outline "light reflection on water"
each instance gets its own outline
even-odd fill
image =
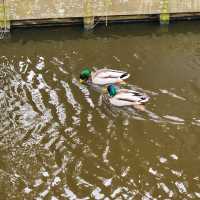
[[[200,123],[199,112],[200,90],[198,78],[199,69],[199,35],[195,32],[196,24],[180,23],[170,29],[168,33],[161,33],[156,25],[117,25],[106,30],[101,26],[93,33],[88,35],[83,33],[77,28],[68,29],[26,30],[18,30],[14,32],[10,40],[1,42],[0,72],[0,157],[0,194],[3,199],[144,199],[196,199],[200,198],[199,158],[199,129]],[[79,83],[79,74],[82,66],[90,66],[94,68],[100,68],[104,66],[111,68],[127,70],[132,76],[128,81],[128,87],[140,90],[151,96],[145,112],[140,112],[131,108],[121,109],[110,107],[102,102],[100,92]]]

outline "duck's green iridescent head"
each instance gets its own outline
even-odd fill
[[[117,90],[115,86],[113,85],[109,85],[107,88],[108,92],[111,97],[115,96],[117,94]]]
[[[90,78],[91,74],[91,70],[88,68],[84,68],[81,72],[80,76],[80,80],[81,82],[86,81]]]

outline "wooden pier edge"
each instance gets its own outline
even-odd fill
[[[200,0],[69,0],[31,0],[0,0],[0,4],[5,8],[6,14],[0,12],[0,16],[4,16],[4,21],[11,24],[11,28],[16,27],[50,26],[81,24],[87,29],[92,29],[99,23],[105,23],[105,24],[117,22],[126,22],[149,21],[158,21],[162,24],[169,24],[170,21],[177,20],[183,20],[200,19]]]
[[[71,18],[60,18],[50,19],[52,18],[47,19],[43,19],[15,20],[10,21],[11,27],[11,28],[24,27],[41,27],[62,26],[83,25],[84,25],[84,20],[86,20],[82,17],[75,17]],[[160,20],[160,14],[150,14],[146,15],[126,15],[106,16],[99,16],[93,17],[93,19],[91,23],[90,20],[91,20],[89,17],[89,24],[87,28],[85,29],[89,29],[94,27],[94,24],[103,23],[107,24],[108,23],[113,23],[140,22],[159,22]],[[197,12],[193,13],[170,13],[170,21],[193,20],[200,20],[200,12],[196,13]]]

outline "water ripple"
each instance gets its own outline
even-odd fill
[[[199,115],[199,83],[198,79],[199,67],[195,65],[199,59],[198,48],[199,34],[176,31],[172,33],[162,34],[149,34],[152,27],[148,27],[148,34],[140,34],[133,24],[121,35],[122,28],[110,28],[104,37],[96,33],[86,37],[73,31],[70,38],[66,38],[66,32],[59,31],[59,39],[55,30],[50,34],[48,29],[40,39],[32,38],[24,43],[28,29],[23,40],[15,39],[1,44],[2,55],[0,59],[0,191],[2,199],[35,199],[39,200],[48,199],[106,199],[200,199],[199,186],[200,181],[199,172],[199,128],[200,124]],[[112,68],[128,70],[132,75],[128,82],[127,87],[147,93],[151,98],[144,112],[129,108],[122,109],[108,106],[102,99],[100,90],[79,83],[78,78],[82,66],[88,66],[93,69],[107,66]],[[56,35],[56,41],[51,38],[54,31]],[[131,34],[127,34],[128,29]]]

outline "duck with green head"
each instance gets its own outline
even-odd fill
[[[83,83],[90,83],[98,85],[118,84],[123,84],[125,79],[129,78],[130,74],[129,74],[126,72],[117,70],[107,69],[100,69],[96,71],[92,72],[89,68],[85,68],[81,71],[80,78],[80,82]]]
[[[144,107],[143,107],[146,102],[149,101],[149,97],[147,95],[134,90],[126,89],[118,89],[116,86],[112,85],[108,85],[107,89],[108,93],[108,97],[109,101],[110,104],[118,107],[131,106],[133,106],[138,109],[143,110]]]

